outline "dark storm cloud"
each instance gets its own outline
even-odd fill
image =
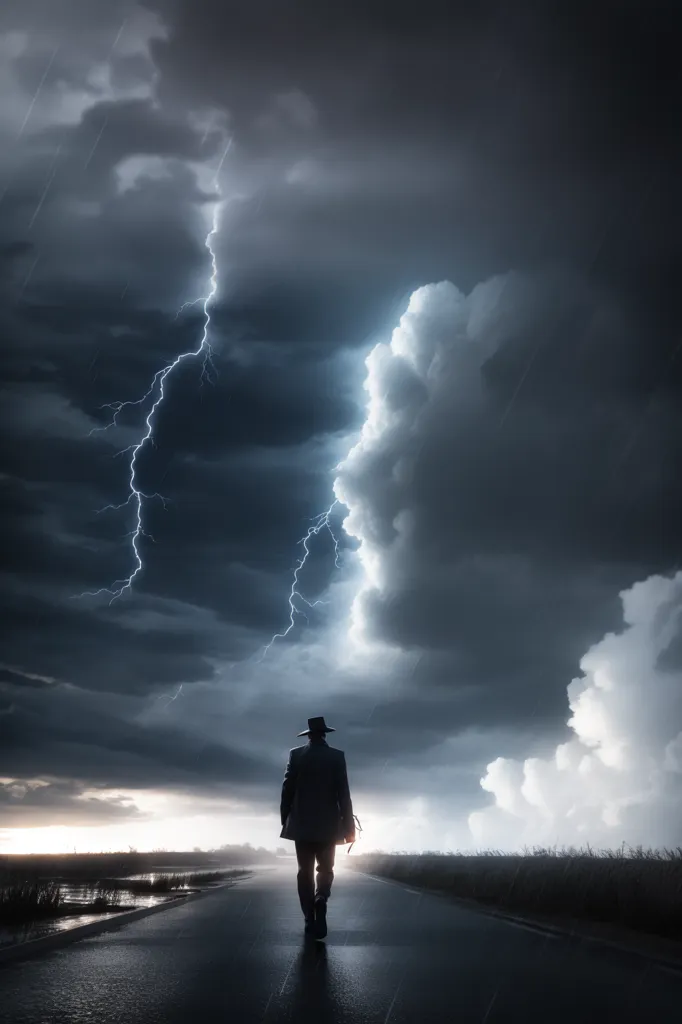
[[[156,720],[146,726],[112,713],[114,705],[111,701],[104,702],[75,688],[61,686],[35,700],[32,692],[16,689],[11,695],[15,706],[13,713],[0,716],[0,728],[2,737],[0,775],[18,780],[35,778],[79,780],[81,786],[149,788],[171,786],[183,790],[202,788],[229,795],[241,789],[272,784],[281,770],[270,759],[232,748],[226,743],[191,734],[163,720],[163,703],[159,702]]]
[[[13,828],[30,827],[38,817],[48,818],[55,825],[88,825],[107,824],[113,821],[134,819],[143,816],[129,799],[112,797],[99,798],[93,795],[82,796],[82,787],[72,781],[50,783],[43,785],[28,785],[18,782],[0,784],[0,805],[2,816],[3,828]]]
[[[3,665],[0,668],[0,683],[4,683],[11,684],[16,686],[20,685],[24,687],[43,688],[53,685],[57,681],[52,677],[46,677],[33,673],[26,673],[15,667]]]
[[[308,518],[327,506],[339,439],[362,424],[357,398],[366,348],[394,327],[413,288],[447,278],[465,292],[496,274],[524,271],[533,285],[514,293],[495,347],[480,367],[481,404],[454,401],[452,387],[424,405],[424,383],[408,373],[384,382],[394,412],[428,409],[389,444],[360,486],[382,544],[395,536],[392,470],[413,454],[411,549],[389,559],[390,596],[366,609],[376,634],[421,655],[411,685],[376,708],[380,739],[352,738],[362,770],[404,747],[424,751],[457,729],[513,726],[520,737],[530,723],[553,741],[564,726],[565,686],[587,646],[619,623],[618,589],[679,559],[679,372],[676,345],[680,149],[677,50],[671,3],[575,3],[562,10],[529,4],[330,5],[149,0],[143,6],[87,3],[6,5],[0,23],[10,76],[0,110],[8,125],[1,164],[0,257],[3,268],[3,536],[11,542],[2,580],[3,606],[13,629],[3,661],[17,669],[128,700],[212,679],[221,663],[247,659],[287,623],[290,574]],[[205,292],[211,261],[204,245],[214,169],[228,134],[234,139],[222,173],[227,204],[216,246],[219,288],[213,320],[216,380],[200,384],[200,366],[189,365],[170,380],[153,447],[140,458],[140,484],[171,499],[147,507],[144,572],[125,601],[74,601],[74,594],[108,585],[130,571],[130,509],[98,515],[95,510],[126,500],[127,460],[114,454],[137,439],[144,411],[128,408],[119,430],[87,435],[107,422],[104,403],[138,400],[160,368],[201,338],[202,316],[179,305]],[[31,737],[12,687],[0,723],[16,728],[15,769],[134,786],[151,772],[158,784],[183,785],[181,741],[149,727],[144,735],[154,770],[133,738],[111,750],[99,728],[86,746],[78,744],[79,718],[65,740]],[[259,777],[255,761],[242,770],[217,749],[202,760],[201,779]],[[328,536],[305,582],[308,597],[322,595],[333,573]],[[323,635],[325,613],[311,612],[306,644]],[[21,139],[18,131],[50,59],[50,69]],[[415,688],[434,696],[434,725],[414,697]],[[465,745],[460,758],[485,758]]]
[[[645,282],[655,287],[651,267],[676,244],[660,223],[677,201],[670,158],[680,159],[673,4],[656,5],[656,17],[643,18],[640,4],[573,4],[563,11],[532,5],[427,3],[418,13],[406,6],[358,3],[337,8],[259,3],[228,12],[217,3],[172,4],[169,40],[155,43],[155,55],[168,96],[221,103],[232,94],[237,136],[259,152],[268,143],[254,139],[253,125],[276,93],[299,87],[319,109],[319,123],[298,151],[319,170],[319,185],[306,191],[280,187],[268,209],[266,230],[270,257],[295,256],[315,278],[315,260],[343,262],[345,277],[391,265],[394,280],[423,282],[444,276],[444,264],[464,288],[508,266],[568,257],[587,267],[598,254],[602,272],[641,288]],[[648,242],[648,269],[638,266],[637,239]],[[433,187],[422,193],[425,177]]]
[[[291,387],[282,387],[282,367],[242,367],[229,361],[229,346],[240,342],[239,327],[213,336],[218,384],[200,386],[201,366],[192,366],[169,382],[170,416],[159,417],[156,455],[140,469],[151,492],[153,475],[171,499],[165,519],[149,509],[149,534],[183,552],[182,562],[162,556],[135,605],[139,620],[146,621],[155,592],[218,607],[221,618],[176,633],[171,639],[152,629],[132,630],[86,597],[80,603],[73,600],[82,590],[96,590],[131,572],[128,510],[101,515],[102,507],[125,499],[129,475],[128,460],[115,452],[138,439],[143,426],[139,408],[120,431],[97,432],[111,412],[102,403],[142,396],[158,369],[198,343],[204,319],[190,311],[179,318],[145,307],[146,267],[161,284],[172,304],[175,310],[200,269],[205,290],[209,259],[197,221],[198,205],[215,196],[201,191],[189,169],[177,162],[158,176],[122,182],[118,174],[126,158],[210,159],[216,138],[142,99],[93,101],[76,123],[45,128],[26,143],[23,175],[11,179],[5,198],[4,230],[12,237],[40,202],[50,155],[58,145],[62,153],[54,185],[40,205],[42,231],[29,244],[13,241],[4,248],[19,284],[35,252],[48,269],[16,307],[7,309],[4,335],[10,379],[4,393],[5,480],[4,530],[16,540],[6,564],[6,602],[14,630],[7,647],[23,661],[37,623],[41,630],[31,655],[34,664],[51,662],[63,677],[95,690],[142,691],[213,675],[209,657],[254,651],[261,640],[240,635],[246,626],[259,630],[280,623],[289,583],[283,577],[273,595],[270,577],[248,570],[249,556],[268,569],[266,543],[272,535],[272,509],[284,506],[278,522],[287,524],[292,547],[311,504],[308,482],[295,465],[279,473],[263,470],[272,487],[264,498],[264,477],[225,465],[214,474],[186,472],[184,455],[200,458],[272,444],[285,447],[346,426],[346,407],[331,387],[321,388],[318,405],[307,410],[305,398],[317,396],[317,380],[329,382],[334,370],[314,352],[314,361],[292,355]],[[45,56],[28,51],[16,62],[19,82],[27,82]],[[54,62],[54,79],[83,85],[85,72],[79,66],[71,77],[62,75],[63,48]],[[293,488],[302,497],[296,508],[288,508],[278,493],[277,481],[285,493]],[[98,204],[98,214],[69,206],[71,198]],[[125,660],[111,657],[119,645],[127,651]],[[183,496],[179,515],[172,500],[179,490]],[[23,597],[11,592],[21,575]],[[185,504],[187,482],[197,495]],[[50,273],[62,275],[58,287],[50,284]],[[230,497],[228,514],[220,510],[226,494]],[[270,529],[254,533],[261,519]],[[130,300],[121,299],[122,280]]]
[[[3,616],[8,636],[5,642],[6,656],[14,661],[26,661],[29,649],[31,669],[37,673],[52,671],[61,679],[65,679],[87,690],[142,694],[172,683],[188,682],[211,677],[211,639],[196,628],[190,633],[162,631],[148,628],[143,632],[136,632],[117,623],[114,614],[107,619],[87,613],[88,627],[83,629],[83,611],[62,591],[60,604],[41,597],[39,590],[37,596],[3,598]],[[217,637],[215,643],[220,653]]]
[[[68,153],[67,167],[75,167],[77,161],[83,157],[91,157],[87,165],[88,173],[85,177],[85,196],[88,184],[101,186],[103,178],[128,157],[149,155],[196,159],[204,158],[208,149],[196,130],[157,109],[147,100],[112,101],[95,104],[85,111],[77,124],[67,128],[63,126],[46,128],[40,135],[40,149],[44,150],[52,144],[64,143]],[[106,130],[93,152],[93,142],[106,122]],[[78,194],[83,195],[83,181],[78,181]],[[208,150],[209,154],[217,143],[214,136]]]

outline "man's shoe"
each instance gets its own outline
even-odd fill
[[[326,916],[327,904],[325,898],[319,898],[315,900],[315,932],[316,938],[321,939],[325,938],[327,934],[327,925]]]

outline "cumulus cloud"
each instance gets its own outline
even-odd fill
[[[353,632],[356,639],[367,640],[368,618],[372,609],[376,612],[386,593],[403,585],[411,554],[417,508],[413,490],[416,460],[421,456],[435,410],[446,399],[455,417],[466,416],[472,404],[480,402],[481,366],[498,345],[505,279],[500,277],[476,288],[468,298],[448,281],[415,290],[389,344],[378,343],[368,355],[365,388],[369,397],[367,415],[359,440],[341,464],[334,486],[335,495],[350,511],[344,522],[345,531],[360,542],[359,555],[367,579],[353,606]]]
[[[657,659],[671,646],[678,628],[682,578],[643,573],[646,582],[630,585],[650,556],[656,522],[640,494],[637,506],[629,500],[627,480],[614,481],[613,458],[628,437],[628,395],[602,392],[600,402],[587,402],[603,369],[585,368],[576,357],[587,341],[607,351],[614,331],[621,337],[619,374],[629,376],[632,347],[622,316],[601,297],[581,287],[508,273],[479,284],[468,296],[447,281],[417,289],[389,342],[376,345],[367,358],[367,413],[359,440],[338,468],[334,492],[348,510],[344,529],[358,541],[364,579],[351,608],[351,636],[362,646],[377,644],[420,655],[412,683],[422,702],[429,691],[449,695],[449,707],[434,726],[441,739],[473,727],[534,730],[536,747],[525,759],[507,755],[490,762],[481,786],[495,796],[495,807],[470,815],[470,829],[480,844],[517,847],[522,841],[573,841],[600,836],[609,841],[663,842],[679,834],[673,806],[679,797],[682,704],[679,667],[663,668]],[[585,675],[569,686],[571,740],[557,744],[567,726],[556,701],[579,663]],[[648,443],[646,458],[672,459],[661,419]],[[619,590],[623,599],[626,632],[602,634],[620,622]],[[640,479],[642,451],[631,468]],[[655,566],[671,555],[662,549]]]
[[[598,411],[570,419],[551,394],[542,394],[541,403],[518,400],[518,380],[527,370],[532,353],[556,328],[555,317],[563,317],[561,284],[548,291],[521,275],[507,274],[480,284],[467,296],[448,281],[417,289],[389,342],[376,345],[367,358],[367,415],[358,443],[339,466],[334,493],[349,509],[344,528],[358,543],[366,580],[353,605],[354,638],[447,654],[459,676],[478,677],[507,688],[516,674],[527,687],[527,662],[539,628],[553,633],[557,653],[570,641],[558,634],[585,635],[585,597],[601,601],[599,572],[581,573],[567,562],[567,551],[576,563],[587,563],[591,532],[570,511],[576,494],[589,487],[594,476],[594,431],[600,427]],[[593,513],[597,528],[608,502]],[[564,558],[563,579],[556,575],[556,561]],[[495,623],[496,645],[488,642],[491,621]]]
[[[682,840],[679,806],[682,789],[682,672],[661,668],[661,656],[682,632],[682,571],[670,577],[653,576],[622,592],[624,628],[618,633],[610,633],[589,649],[580,662],[582,675],[572,680],[567,689],[571,716],[567,722],[575,735],[567,742],[558,745],[552,758],[530,758],[520,761],[501,757],[490,763],[480,785],[494,796],[494,806],[471,814],[468,821],[473,835],[481,846],[518,846],[519,842],[547,844],[591,841],[610,848],[624,842],[634,845],[675,845]]]

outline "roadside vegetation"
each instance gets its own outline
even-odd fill
[[[7,925],[21,923],[32,920],[38,920],[59,915],[63,902],[62,893],[59,885],[53,882],[16,882],[0,886],[0,924]]]
[[[133,908],[135,896],[155,895],[177,898],[198,890],[244,876],[248,871],[241,867],[181,872],[167,870],[171,865],[185,860],[190,867],[196,864],[196,855],[170,854],[162,851],[153,855],[126,854],[37,856],[5,856],[0,859],[0,926],[16,926],[72,914],[111,912]]]
[[[535,848],[516,855],[487,851],[470,854],[425,852],[419,855],[401,853],[356,855],[347,859],[352,868],[506,911],[565,922],[594,922],[682,941],[682,848],[655,850],[623,846],[617,850]]]

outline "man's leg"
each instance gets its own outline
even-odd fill
[[[330,844],[318,844],[316,848],[317,870],[317,880],[314,905],[315,933],[318,938],[324,938],[327,933],[326,910],[334,875],[335,843]]]
[[[315,844],[296,841],[295,846],[298,865],[297,882],[298,893],[302,911],[307,920],[312,920],[314,912],[314,878],[315,856]]]
[[[332,883],[334,878],[334,868],[336,844],[317,844],[315,854],[317,861],[315,899],[320,898],[328,900],[331,892]]]

